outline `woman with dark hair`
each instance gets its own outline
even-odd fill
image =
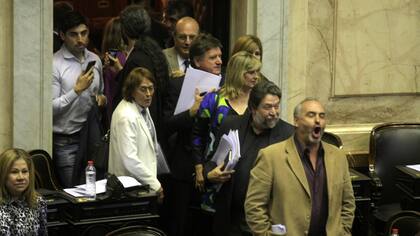
[[[112,17],[107,23],[105,27],[104,32],[102,44],[102,53],[104,56],[104,67],[103,71],[104,89],[104,94],[107,98],[106,111],[107,115],[106,120],[106,126],[109,127],[113,108],[114,106],[113,99],[116,94],[118,89],[117,76],[118,72],[122,70],[124,63],[125,65],[127,54],[127,46],[124,42],[122,35],[121,25],[121,21],[119,17]]]
[[[120,91],[118,91],[121,95],[121,89],[124,82],[130,72],[137,67],[143,67],[149,70],[155,79],[154,85],[155,89],[152,103],[149,109],[155,125],[157,128],[158,139],[161,135],[160,125],[162,114],[162,97],[166,82],[168,81],[169,75],[167,61],[161,49],[154,40],[147,35],[150,30],[151,20],[146,10],[139,6],[134,5],[128,7],[122,11],[120,16],[122,27],[122,31],[127,40],[129,50],[126,63],[120,73],[118,78]],[[118,103],[122,97],[117,95],[117,99],[113,103]]]
[[[152,98],[155,90],[155,81],[152,73],[146,69],[141,67],[133,69],[126,79],[123,89],[123,95],[124,99],[119,103],[112,116],[110,137],[109,172],[119,176],[130,176],[136,178],[140,183],[149,185],[152,191],[157,192],[161,201],[163,198],[163,189],[157,177],[157,170],[159,150],[160,148],[157,141],[156,131],[148,109],[152,102]]]
[[[260,40],[257,36],[251,35],[245,35],[238,38],[235,43],[232,52],[232,56],[240,51],[245,51],[249,53],[254,55],[256,57],[261,61],[262,61],[263,51],[262,44]]]
[[[232,51],[232,55],[233,55],[241,51],[245,51],[253,55],[262,62],[263,56],[263,49],[261,41],[257,36],[253,35],[243,35],[237,39],[235,43]],[[268,77],[267,79],[260,71],[260,76],[262,80],[268,81]]]
[[[0,155],[0,235],[11,235],[15,236],[34,235],[40,236],[47,235],[47,208],[46,203],[35,190],[35,177],[33,164],[28,153],[21,149],[8,149]]]

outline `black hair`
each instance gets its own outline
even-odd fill
[[[258,108],[259,105],[263,99],[267,94],[272,94],[270,95],[278,96],[280,100],[282,95],[280,89],[277,85],[270,81],[265,81],[263,80],[256,84],[251,91],[250,96],[248,102],[248,107],[254,110]]]
[[[53,8],[53,26],[54,30],[59,31],[61,28],[62,23],[65,19],[64,17],[66,13],[73,11],[73,7],[69,2],[65,1],[57,1],[59,2],[55,2]]]
[[[214,48],[218,48],[222,49],[222,45],[220,41],[216,38],[209,34],[205,34],[203,33],[196,37],[191,44],[189,51],[189,56],[191,64],[195,67],[194,60],[194,58],[201,57],[209,50]]]
[[[184,1],[170,1],[167,8],[166,13],[168,17],[173,17],[177,20],[182,19],[180,18],[188,16],[190,17],[194,17],[193,10],[191,3]]]
[[[61,28],[60,31],[64,33],[73,28],[83,24],[87,26],[88,26],[88,23],[86,18],[78,12],[76,11],[69,11],[71,12],[67,12],[63,17],[63,20],[61,24]]]
[[[120,16],[123,34],[130,38],[134,39],[138,39],[142,35],[150,31],[151,27],[151,19],[149,15],[146,10],[142,7],[137,5],[132,5],[127,7],[121,12]]]

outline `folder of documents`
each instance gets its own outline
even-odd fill
[[[218,146],[212,158],[212,161],[216,163],[219,167],[222,163],[226,163],[225,170],[230,170],[234,169],[236,165],[240,158],[240,144],[239,139],[238,130],[230,130],[228,134],[224,134],[221,138]]]

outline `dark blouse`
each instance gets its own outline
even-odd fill
[[[4,204],[0,205],[0,235],[9,236],[25,236],[29,235],[34,236],[39,236],[48,235],[47,226],[47,206],[45,201],[40,197],[38,197],[37,202],[37,206],[34,208],[30,208],[26,202],[21,200],[15,200],[7,202]]]

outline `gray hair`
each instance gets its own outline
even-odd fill
[[[148,13],[143,7],[135,5],[126,7],[121,13],[120,16],[123,33],[128,37],[133,39],[137,39],[141,36],[150,31],[151,25],[151,19]]]
[[[303,103],[311,101],[315,101],[320,103],[320,101],[316,98],[312,97],[308,97],[303,100],[297,105],[296,106],[294,109],[294,114],[293,112],[294,118],[298,118],[301,114],[301,111]]]

